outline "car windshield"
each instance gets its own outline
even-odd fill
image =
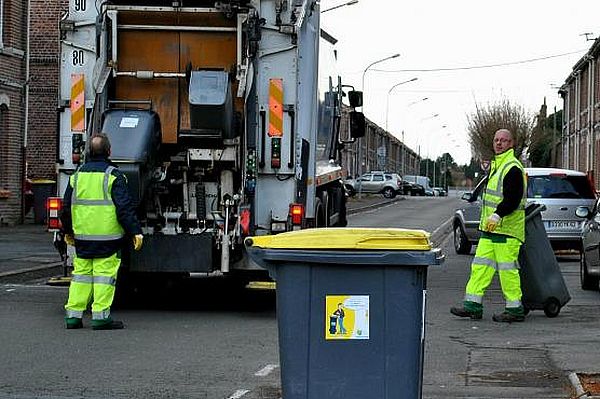
[[[587,199],[593,199],[596,197],[586,176],[570,176],[562,174],[557,175],[535,176],[529,176],[527,189],[529,198],[564,198]]]

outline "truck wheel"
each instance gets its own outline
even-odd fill
[[[317,197],[315,200],[315,226],[313,227],[325,227],[325,210],[323,204],[323,203],[320,198]]]
[[[396,195],[396,194],[395,190],[389,187],[387,187],[383,189],[382,193],[384,197],[390,199],[395,197]]]
[[[336,204],[338,208],[337,210],[339,215],[338,220],[337,227],[343,227],[347,226],[347,215],[346,200],[344,190],[344,188],[340,186],[340,187],[336,188],[335,191]]]
[[[468,240],[459,223],[454,224],[454,246],[456,254],[470,254],[472,245]]]
[[[599,277],[595,276],[591,276],[588,271],[587,260],[585,253],[586,252],[582,250],[580,258],[580,282],[582,290],[598,290],[599,286]]]
[[[356,192],[352,186],[346,185],[345,187],[349,197],[351,197],[355,196]]]

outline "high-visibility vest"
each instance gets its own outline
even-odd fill
[[[479,229],[485,231],[486,219],[494,213],[498,205],[504,199],[503,190],[503,182],[506,175],[512,167],[518,167],[523,177],[523,195],[517,209],[508,215],[504,216],[493,233],[501,234],[513,237],[523,242],[525,238],[525,214],[526,194],[527,190],[524,169],[521,163],[514,155],[514,150],[511,149],[499,155],[496,155],[492,164],[490,175],[483,196],[483,202]]]
[[[111,190],[116,177],[110,173],[116,168],[110,165],[104,172],[77,171],[70,179],[70,183],[73,190],[71,207],[73,223],[74,239],[85,241],[108,241],[117,240],[123,237],[124,231],[117,219],[116,207],[112,199]]]

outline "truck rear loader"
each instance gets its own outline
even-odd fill
[[[144,246],[140,252],[124,251],[123,268],[131,272],[231,274],[260,270],[246,255],[242,244],[245,236],[272,234],[308,227],[346,226],[346,196],[342,181],[345,175],[339,161],[341,148],[364,134],[364,116],[353,109],[362,105],[362,94],[343,84],[336,74],[325,71],[335,63],[334,39],[319,27],[319,3],[313,0],[132,1],[93,2],[89,0],[70,0],[68,11],[60,22],[61,44],[60,103],[58,114],[58,195],[62,196],[70,178],[84,158],[89,137],[98,131],[108,135],[112,144],[112,160],[126,176],[144,233]],[[59,230],[53,212],[48,219],[52,231]],[[342,106],[348,114],[346,125],[341,127]],[[349,105],[342,105],[343,96],[349,99]]]

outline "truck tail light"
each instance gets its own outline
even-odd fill
[[[305,210],[304,205],[300,204],[291,204],[290,207],[290,212],[291,222],[293,226],[301,226],[303,222],[305,214]]]
[[[59,218],[62,207],[62,199],[59,197],[49,197],[46,202],[47,218],[47,230],[50,232],[55,232],[59,231],[61,227],[61,223]]]
[[[250,220],[251,218],[250,209],[242,209],[240,212],[240,224],[242,232],[243,235],[246,236],[250,235]]]

